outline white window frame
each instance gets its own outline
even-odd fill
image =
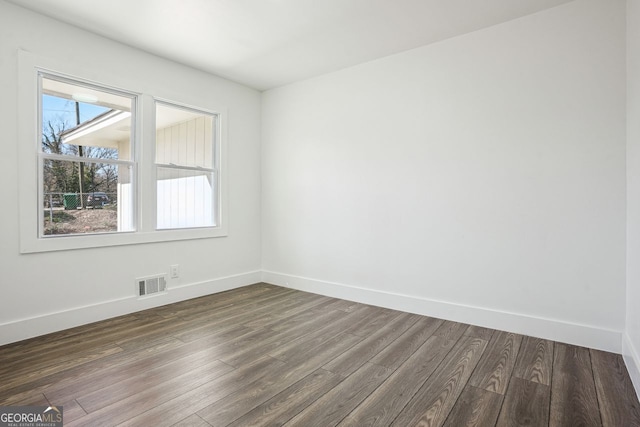
[[[18,157],[20,164],[18,171],[20,226],[20,253],[30,253],[183,240],[222,237],[228,236],[228,213],[227,130],[227,109],[205,103],[194,103],[193,99],[201,100],[198,94],[184,94],[184,100],[174,93],[165,93],[163,88],[149,88],[149,83],[134,80],[130,77],[122,74],[121,69],[115,70],[94,69],[89,65],[69,64],[56,59],[34,54],[18,49]],[[136,187],[134,205],[136,231],[92,234],[52,236],[40,236],[42,211],[40,178],[41,160],[40,125],[39,72],[130,94],[138,95],[131,127],[137,130],[132,133],[133,157],[137,164],[132,179]],[[180,229],[156,230],[155,119],[155,99],[167,100],[171,103],[209,112],[218,116],[217,143],[215,147],[219,170],[217,194],[217,226],[211,227]]]
[[[42,149],[42,143],[38,144],[38,206],[44,206],[44,184],[43,179],[44,161],[49,160],[54,160],[93,163],[104,163],[131,167],[131,179],[133,197],[130,201],[134,217],[129,219],[132,225],[132,230],[124,231],[117,231],[118,233],[135,232],[137,228],[136,223],[137,218],[135,214],[138,210],[136,205],[138,186],[136,180],[137,175],[136,138],[138,131],[135,126],[131,126],[131,152],[129,156],[132,160],[106,159],[44,153]],[[54,80],[80,86],[85,85],[108,93],[112,93],[121,96],[131,98],[133,123],[134,123],[138,112],[139,95],[110,87],[95,84],[77,79],[73,79],[39,69],[38,74],[38,109],[37,142],[42,142],[42,130],[42,79]],[[38,238],[43,239],[51,239],[77,236],[77,234],[63,235],[44,235],[44,221],[38,219]]]
[[[215,124],[214,129],[212,151],[212,168],[191,167],[164,163],[157,163],[157,158],[156,153],[157,143],[155,139],[157,132],[157,128],[154,114],[154,163],[154,175],[157,181],[158,168],[167,168],[181,170],[193,170],[206,171],[213,174],[217,184],[214,188],[214,196],[212,201],[213,207],[213,220],[216,225],[210,226],[194,227],[197,228],[215,228],[220,223],[221,213],[221,202],[219,185],[220,177],[220,147],[221,135],[220,130],[221,126],[220,122],[221,118],[219,113],[170,100],[156,97],[154,100],[154,113],[158,104],[188,111],[195,113],[199,113],[211,115],[214,119]],[[157,219],[156,214],[156,230],[160,232],[175,230],[187,230],[187,227],[177,228],[158,228]],[[155,187],[157,196],[157,184]],[[157,207],[157,198],[155,205]]]

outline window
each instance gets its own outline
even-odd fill
[[[216,194],[217,190],[217,182],[216,141],[217,115],[205,112],[156,101],[156,157],[157,229],[168,229],[198,227],[211,227],[217,224]]]
[[[134,231],[134,190],[135,163],[133,158],[132,117],[135,112],[135,95],[118,92],[45,73],[39,73],[40,101],[40,124],[41,136],[39,171],[40,205],[43,209],[39,226],[40,237],[94,233]]]
[[[227,236],[227,172],[225,167],[226,139],[226,110],[212,104],[211,98],[194,89],[181,93],[161,82],[141,81],[140,75],[118,72],[120,64],[103,63],[98,69],[87,63],[72,63],[38,56],[19,50],[18,57],[19,67],[18,90],[19,167],[20,251],[24,253]]]

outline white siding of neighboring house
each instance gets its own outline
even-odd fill
[[[213,181],[216,177],[206,172],[188,171],[162,168],[158,167],[157,172],[157,228],[159,229],[216,225],[211,201],[215,198]],[[156,163],[205,168],[210,169],[214,168],[214,159],[212,154],[214,129],[211,120],[204,116],[158,130],[156,134]]]
[[[118,231],[130,231],[134,229],[133,203],[132,176],[133,172],[126,166],[120,166],[118,172],[117,204],[118,214]],[[126,140],[118,141],[118,155],[121,160],[130,160],[131,156],[130,142],[127,138]]]

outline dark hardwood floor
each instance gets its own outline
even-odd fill
[[[621,355],[360,304],[264,284],[259,284],[124,316],[0,347],[0,405],[63,405],[65,426],[250,426],[255,425],[318,426],[569,426],[640,426],[640,408]]]

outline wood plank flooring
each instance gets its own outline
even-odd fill
[[[322,426],[567,426],[640,427],[640,405],[620,355],[515,334],[345,301],[263,283],[144,311],[0,347],[0,405],[63,405],[65,426]]]

